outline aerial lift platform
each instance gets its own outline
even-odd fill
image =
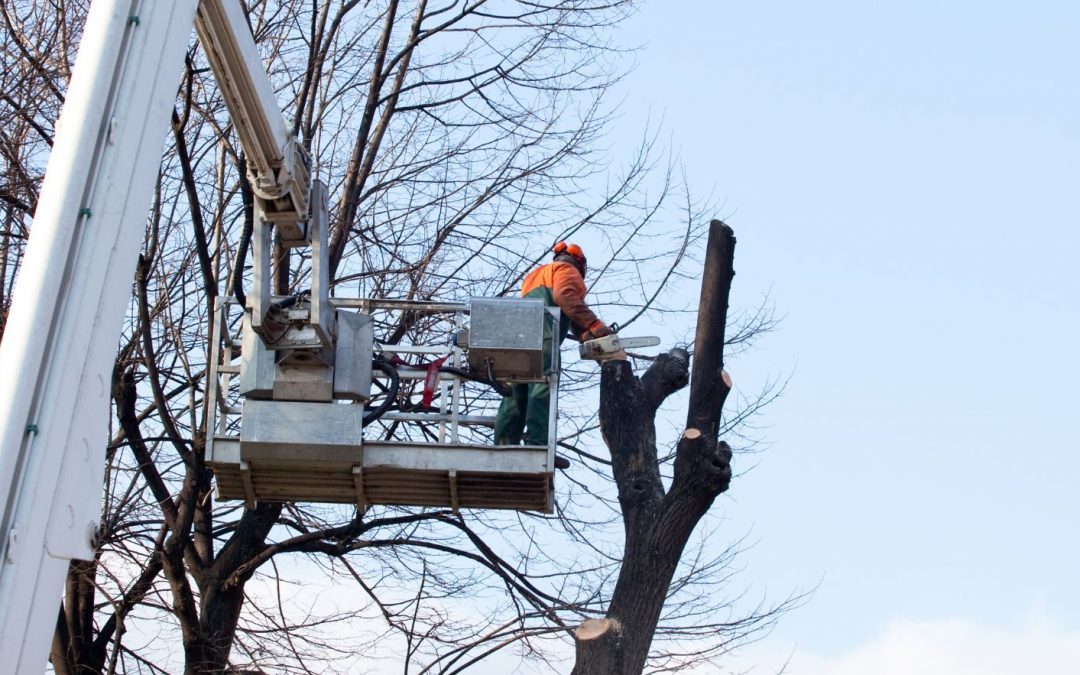
[[[534,300],[477,298],[468,303],[436,303],[334,298],[332,302],[340,320],[370,325],[371,312],[392,315],[403,311],[439,315],[454,329],[440,344],[380,345],[356,357],[376,363],[366,399],[325,403],[267,399],[271,387],[252,390],[251,356],[265,358],[265,352],[255,340],[214,339],[221,355],[214,358],[209,395],[217,401],[207,453],[207,464],[214,470],[219,499],[242,499],[250,506],[260,501],[286,501],[351,503],[363,511],[376,504],[440,507],[552,511],[558,382],[558,365],[546,373],[541,370],[544,316],[557,318],[557,311]],[[496,363],[495,376],[507,383],[547,382],[552,392],[548,444],[543,446],[493,445],[484,430],[493,425],[494,417],[473,412],[487,384],[481,381],[484,362]],[[235,302],[221,302],[216,327],[227,326],[224,316],[234,310]],[[426,391],[435,405],[424,406],[419,400]]]

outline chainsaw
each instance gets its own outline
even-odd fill
[[[579,354],[582,359],[601,361],[609,360],[616,357],[622,351],[632,348],[647,347],[659,345],[661,341],[659,337],[650,336],[646,337],[632,337],[622,338],[614,333],[606,336],[582,342],[579,348]]]

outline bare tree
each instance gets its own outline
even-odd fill
[[[617,425],[610,406],[648,390],[657,406],[677,379],[677,357],[664,356],[637,382],[626,363],[603,367],[601,424],[612,451],[611,460],[591,449],[599,423],[594,411],[566,412],[561,420],[564,448],[577,462],[561,478],[556,515],[375,508],[364,514],[343,506],[259,503],[254,509],[215,500],[205,456],[211,306],[219,295],[243,294],[252,214],[242,152],[198,45],[193,41],[183,73],[134,284],[127,324],[116,359],[101,546],[96,561],[72,564],[50,659],[57,673],[264,670],[315,672],[361,667],[362,653],[391,654],[404,672],[460,672],[503,650],[556,666],[580,620],[603,613],[626,622],[625,599],[642,567],[634,556],[653,540],[627,531],[627,562],[622,562],[618,504],[627,523],[646,526],[645,511],[623,502],[629,466],[649,448],[657,477],[674,461],[675,483],[694,452],[723,453],[714,429],[669,457],[658,457],[648,429]],[[600,144],[612,111],[605,96],[623,73],[610,33],[631,8],[631,2],[472,0],[356,1],[248,0],[249,20],[285,109],[334,195],[333,282],[340,294],[413,299],[456,299],[514,293],[522,277],[558,239],[588,236],[606,256],[591,251],[593,303],[631,316],[692,311],[666,294],[696,260],[711,202],[695,202],[647,133],[622,166],[610,166]],[[0,141],[3,158],[3,302],[17,271],[87,2],[18,0],[3,5]],[[662,619],[624,629],[694,643],[678,650],[639,648],[622,661],[668,668],[725,652],[736,638],[767,625],[771,611],[755,607],[718,625],[712,617],[729,603],[710,589],[724,587],[736,545],[718,550],[691,538],[692,522],[671,562],[670,582],[649,607]],[[449,329],[408,313],[379,319],[379,339],[389,344]],[[279,250],[276,280],[280,294],[306,287],[307,261]],[[315,573],[350,604],[317,603],[296,588]],[[571,366],[565,370],[568,398],[589,393],[595,371]],[[747,336],[766,332],[772,319],[751,314]],[[479,391],[471,404],[489,410],[496,397]],[[680,218],[672,216],[674,194],[686,198]]]
[[[577,663],[573,673],[581,675],[642,672],[673,580],[693,530],[719,494],[728,488],[731,478],[731,447],[718,439],[724,402],[732,386],[723,363],[724,336],[733,268],[735,238],[731,229],[718,220],[712,222],[703,276],[693,363],[693,379],[689,378],[690,355],[685,349],[675,349],[657,358],[640,379],[634,376],[626,361],[613,361],[603,365],[600,420],[605,441],[611,452],[613,474],[617,487],[625,530],[625,546],[618,577],[604,618],[588,620],[577,629]],[[661,476],[654,421],[658,408],[668,396],[687,385],[691,383],[686,429],[678,442],[670,484],[665,486]],[[754,626],[752,621],[743,623],[739,630]]]

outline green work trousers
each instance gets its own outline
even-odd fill
[[[550,398],[550,389],[547,383],[520,383],[512,386],[512,395],[503,399],[496,418],[494,434],[495,443],[501,445],[520,445],[524,436],[526,445],[546,446],[548,441]]]

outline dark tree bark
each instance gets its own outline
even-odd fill
[[[665,398],[687,384],[689,368],[688,352],[677,348],[657,359],[640,379],[634,376],[627,361],[611,361],[602,366],[600,405],[601,428],[610,452],[625,528],[625,543],[621,570],[604,620],[587,620],[575,633],[578,651],[573,675],[616,675],[642,672],[669,588],[690,535],[717,496],[729,488],[731,448],[718,438],[723,405],[731,386],[724,369],[724,333],[733,268],[735,238],[730,227],[715,219],[711,224],[702,286],[686,429],[678,443],[671,486],[666,491],[661,478],[656,446],[655,413]]]

